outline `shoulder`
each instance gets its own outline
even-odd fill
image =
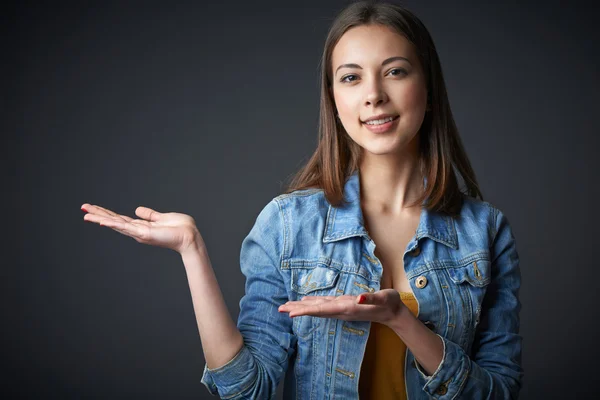
[[[274,198],[274,200],[283,201],[290,199],[305,199],[309,201],[311,200],[305,198],[315,197],[315,195],[323,194],[323,189],[315,188],[296,190],[290,193],[281,194]]]
[[[508,220],[504,212],[498,207],[492,203],[464,195],[463,197],[464,201],[459,216],[455,221],[458,230],[465,230],[471,232],[479,230],[487,232],[488,237],[492,242],[499,230],[504,226],[508,226]]]
[[[322,189],[306,189],[278,195],[265,204],[258,214],[255,225],[262,230],[269,228],[280,228],[286,230],[290,228],[295,221],[301,221],[309,217],[319,214],[318,210],[323,210],[326,214],[328,207],[328,203],[325,198],[324,193]]]
[[[328,208],[322,189],[307,189],[279,195],[273,198],[261,209],[251,230],[244,242],[245,248],[250,248],[249,243],[260,242],[264,248],[269,249],[268,254],[272,255],[275,260],[278,253],[280,260],[289,256],[291,249],[291,244],[298,239],[299,231],[314,239],[314,233],[322,227]]]
[[[463,195],[463,202],[460,214],[460,217],[478,217],[492,215],[496,214],[499,211],[497,207],[491,203],[487,201],[480,200],[467,195]]]
[[[289,213],[297,213],[316,208],[321,208],[328,205],[324,193],[323,189],[315,188],[298,190],[289,193],[281,194],[273,199],[273,201],[277,202],[282,209]]]

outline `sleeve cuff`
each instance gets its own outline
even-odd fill
[[[238,353],[228,362],[222,366],[214,369],[210,369],[205,365],[201,381],[207,388],[212,395],[219,395],[224,398],[234,397],[242,392],[252,385],[256,380],[258,375],[255,368],[253,368],[255,362],[253,356],[246,346],[244,345]]]
[[[208,368],[205,363],[203,374],[201,379],[201,383],[207,388],[212,395],[218,395],[218,391],[213,379]]]
[[[439,335],[436,335],[441,338],[443,345],[443,356],[440,364],[434,373],[430,376],[425,372],[415,358],[414,362],[416,368],[425,382],[422,389],[433,398],[442,400],[454,398],[461,390],[464,385],[470,369],[470,361],[462,349],[456,344]]]

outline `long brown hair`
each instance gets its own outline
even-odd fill
[[[369,1],[359,1],[346,6],[334,20],[327,36],[321,61],[319,134],[318,147],[306,164],[293,177],[284,193],[290,193],[296,190],[315,188],[323,189],[327,202],[337,207],[344,203],[343,190],[346,179],[359,168],[361,147],[352,140],[336,117],[336,111],[332,90],[332,53],[335,46],[344,33],[351,28],[362,25],[375,24],[387,26],[402,35],[414,45],[425,74],[428,91],[428,102],[432,108],[425,115],[419,134],[419,168],[428,183],[422,195],[410,205],[422,204],[430,210],[457,216],[461,208],[464,194],[483,200],[475,175],[462,144],[450,107],[440,62],[432,38],[423,23],[412,13],[399,5]],[[459,186],[455,169],[463,180],[467,190],[461,191]]]

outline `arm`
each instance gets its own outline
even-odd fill
[[[187,250],[182,255],[190,289],[194,310],[207,366],[215,368],[223,365],[234,357],[243,346],[243,338],[229,314],[207,253],[202,243],[197,242]]]
[[[433,332],[411,313],[408,307],[401,307],[399,313],[388,325],[401,339],[412,353],[417,361],[428,375],[432,375],[443,360],[444,352],[444,344],[441,337]]]
[[[87,213],[84,219],[104,225],[133,238],[139,242],[173,249],[181,254],[187,275],[203,349],[207,363],[202,381],[213,394],[220,394],[225,398],[264,398],[271,397],[283,372],[287,366],[288,351],[293,351],[290,319],[279,315],[276,309],[287,297],[283,280],[279,272],[283,233],[282,214],[277,201],[273,200],[263,209],[250,233],[243,243],[241,252],[242,272],[247,276],[246,295],[240,303],[242,307],[237,328],[233,322],[225,304],[201,236],[195,225],[194,219],[187,215],[178,213],[160,213],[146,207],[138,207],[135,212],[141,219],[137,220],[117,214],[102,207],[85,204],[81,207]]]
[[[254,399],[271,398],[276,391],[279,382],[286,370],[288,357],[294,352],[295,345],[291,318],[278,312],[278,307],[288,300],[287,291],[279,269],[283,247],[284,229],[282,213],[278,201],[273,200],[262,210],[249,234],[243,241],[240,256],[241,271],[246,277],[245,293],[240,302],[240,311],[236,329],[244,341],[238,345],[236,338],[222,318],[211,319],[202,314],[203,310],[199,303],[197,315],[199,327],[207,332],[201,332],[204,352],[210,351],[206,357],[207,363],[201,380],[211,393],[229,399]],[[224,345],[226,349],[216,350],[210,346]],[[204,343],[205,337],[213,342]],[[214,307],[212,298],[209,307]],[[199,319],[205,321],[203,326]],[[220,320],[222,325],[216,325]]]
[[[418,362],[417,368],[425,380],[424,391],[438,399],[452,399],[456,398],[473,399],[477,398],[494,399],[517,399],[520,390],[523,373],[521,365],[521,345],[522,339],[519,333],[519,313],[521,306],[518,295],[520,284],[519,259],[513,234],[507,219],[499,210],[494,209],[494,227],[496,234],[491,248],[492,260],[492,278],[487,290],[482,306],[481,320],[476,332],[473,345],[473,360],[468,356],[460,346],[432,332],[409,312],[398,316],[392,326],[409,348]]]

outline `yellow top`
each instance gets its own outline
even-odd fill
[[[359,398],[364,399],[393,400],[406,399],[406,394],[404,374],[406,346],[400,338],[392,329],[385,325],[372,322],[359,377]],[[409,292],[399,292],[402,301],[416,317],[418,313],[418,304],[413,294]]]

